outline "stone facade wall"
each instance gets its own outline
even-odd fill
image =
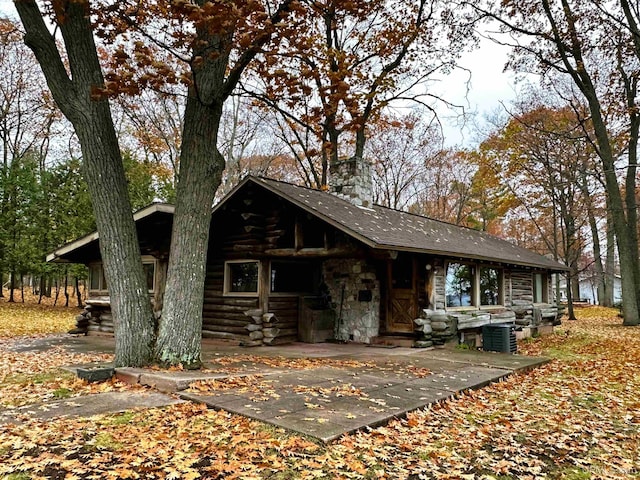
[[[332,305],[336,313],[336,339],[368,343],[379,334],[379,322],[381,307],[381,300],[380,281],[377,276],[375,267],[363,259],[333,259],[323,262],[323,276],[332,300]]]
[[[445,292],[446,282],[446,276],[444,266],[440,265],[434,265],[434,278],[435,300],[435,310],[445,309],[446,296]]]

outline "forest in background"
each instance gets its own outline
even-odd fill
[[[381,107],[367,124],[364,156],[372,167],[375,203],[486,231],[551,257],[571,267],[569,296],[578,297],[577,279],[595,275],[603,304],[612,304],[612,279],[617,272],[614,231],[606,208],[605,187],[587,107],[575,98],[565,81],[552,84],[521,87],[520,100],[484,122],[476,147],[444,147],[443,130],[432,105],[419,96],[400,98],[401,108]],[[22,40],[21,27],[6,18],[0,22],[0,68],[9,74],[0,79],[0,131],[2,158],[0,177],[0,273],[8,296],[24,286],[48,296],[54,286],[73,285],[87,276],[83,267],[46,264],[45,255],[63,244],[96,229],[90,199],[82,174],[80,147],[71,127],[55,106],[37,62]],[[320,189],[327,183],[328,165],[320,135],[314,135],[314,126],[323,120],[307,108],[315,101],[301,101],[303,94],[314,95],[277,72],[262,86],[265,66],[256,69],[225,104],[218,143],[226,165],[217,199],[247,174],[262,175]],[[132,209],[136,210],[154,201],[174,202],[186,98],[177,88],[146,89],[131,96],[118,96],[111,105],[123,157]],[[347,156],[358,140],[348,126],[341,128],[337,156]],[[628,156],[622,139],[616,154],[620,184],[624,184]],[[458,48],[473,48],[471,42]]]

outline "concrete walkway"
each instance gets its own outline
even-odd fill
[[[200,371],[162,371],[147,369],[117,369],[116,374],[121,380],[146,385],[164,392],[176,392],[181,399],[204,403],[211,408],[224,410],[268,423],[327,442],[359,429],[381,425],[406,413],[452,396],[464,390],[480,388],[516,372],[534,368],[546,362],[544,358],[443,348],[437,349],[385,348],[354,344],[296,344],[273,347],[242,348],[225,343],[205,342],[203,346],[204,369]],[[113,348],[113,340],[99,337],[67,337],[66,348],[78,352],[108,351]],[[113,398],[99,404],[113,402],[125,410],[133,406]],[[90,403],[98,396],[90,396],[81,400]],[[30,347],[38,350],[45,345],[35,344]],[[113,412],[106,405],[102,413]],[[171,397],[164,396],[165,405]],[[163,403],[158,396],[158,405]]]

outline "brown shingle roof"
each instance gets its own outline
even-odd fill
[[[551,259],[486,233],[413,214],[376,205],[371,208],[359,207],[330,193],[298,186],[283,182],[259,177],[248,177],[238,187],[250,181],[257,183],[322,219],[373,248],[420,252],[495,262],[550,269],[557,271],[566,270],[566,267]]]

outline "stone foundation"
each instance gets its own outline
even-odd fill
[[[499,324],[512,324],[517,325],[519,334],[517,338],[524,338],[530,336],[532,331],[539,334],[545,334],[553,332],[553,326],[559,324],[559,320],[563,313],[556,305],[523,303],[517,306],[494,311],[471,310],[461,311],[452,311],[424,309],[421,317],[414,320],[416,331],[419,337],[414,344],[419,347],[426,346],[432,342],[436,344],[441,344],[456,338],[463,343],[468,343],[467,339],[475,337],[481,338],[480,330],[484,325]],[[473,340],[473,345],[478,346],[477,341]]]
[[[381,305],[380,284],[375,268],[362,259],[333,259],[323,262],[323,276],[332,300],[332,306],[336,314],[335,339],[345,341],[349,340],[366,343],[370,343],[371,339],[379,335],[379,318]]]
[[[110,305],[108,300],[98,299],[88,299],[83,310],[76,318],[76,327],[68,333],[75,334],[99,334],[101,333],[113,335],[114,331],[113,317],[111,311]]]

